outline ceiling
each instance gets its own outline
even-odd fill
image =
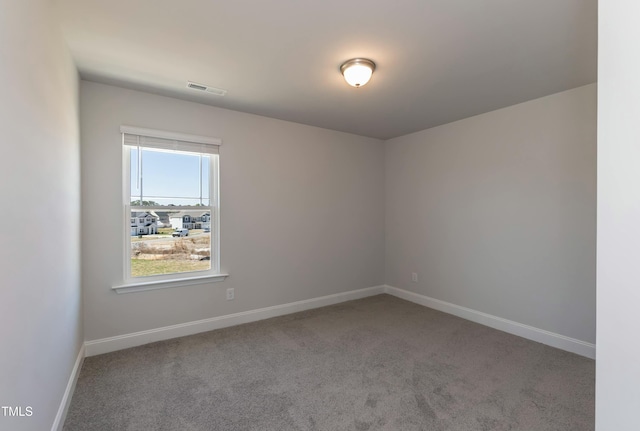
[[[383,139],[395,137],[597,81],[597,0],[178,0],[56,0],[64,34],[83,79],[131,88],[244,112]],[[368,57],[378,64],[370,83],[360,89],[347,86],[338,70],[341,63],[353,57]],[[218,96],[186,88],[187,80],[227,90],[227,96]]]

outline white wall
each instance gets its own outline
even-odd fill
[[[440,300],[587,342],[595,343],[596,85],[590,85],[387,141],[386,148],[386,283]],[[418,273],[418,284],[411,281],[411,272]]]
[[[0,124],[2,152],[0,159],[0,199],[2,203],[2,246],[0,250],[0,321],[2,325],[0,364],[0,406],[32,407],[32,417],[7,418],[0,413],[0,430],[46,430],[52,427],[83,340],[81,325],[81,312],[79,234],[80,209],[77,74],[57,27],[49,0],[0,0],[0,95]]]
[[[327,295],[382,284],[384,271],[384,181],[383,142],[373,139],[256,116],[90,82],[81,82],[83,284],[85,299],[85,333],[88,341]],[[224,282],[127,294],[116,294],[110,288],[122,279],[122,154],[119,128],[121,124],[175,131],[221,138],[221,268],[232,275]],[[235,287],[235,301],[225,301],[225,289]]]
[[[637,412],[640,405],[640,347],[638,343],[640,291],[640,80],[640,59],[634,46],[640,39],[640,29],[636,20],[640,12],[640,3],[620,0],[610,0],[599,2],[598,172],[598,264],[597,295],[598,345],[596,367],[596,430],[634,431],[640,429],[640,417]]]

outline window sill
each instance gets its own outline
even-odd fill
[[[112,287],[118,294],[125,293],[131,293],[152,290],[203,284],[207,283],[224,281],[230,274],[213,274],[213,275],[167,280],[157,280],[135,283],[117,285]]]

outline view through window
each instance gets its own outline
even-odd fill
[[[138,145],[128,147],[129,170],[128,223],[130,243],[130,259],[129,278],[167,275],[198,271],[217,271],[217,217],[216,210],[217,154],[199,153]]]

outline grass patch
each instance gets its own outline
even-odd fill
[[[210,269],[210,261],[186,260],[157,260],[131,259],[131,277],[139,277],[164,274],[184,272],[206,270]]]

